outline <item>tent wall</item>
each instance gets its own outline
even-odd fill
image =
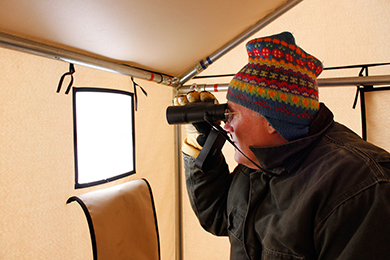
[[[136,116],[136,175],[97,187],[74,190],[74,177],[72,103],[71,95],[55,93],[60,76],[69,69],[67,63],[0,48],[0,136],[1,146],[0,175],[1,179],[0,192],[0,259],[91,259],[92,255],[87,223],[81,209],[75,204],[65,205],[66,200],[71,196],[121,183],[131,179],[144,177],[149,180],[154,194],[161,241],[162,259],[174,259],[177,254],[175,228],[177,224],[175,204],[177,200],[176,193],[174,128],[165,123],[165,108],[171,104],[172,88],[141,80],[135,80],[149,93],[147,98],[138,90],[139,107]],[[306,0],[250,38],[273,34],[286,30],[293,32],[299,45],[322,60],[326,67],[367,63],[390,62],[390,51],[388,13],[390,13],[390,2],[386,0],[367,1],[363,0]],[[228,259],[229,245],[227,238],[217,238],[202,230],[189,205],[185,187],[182,180],[183,259]],[[366,93],[368,128],[368,140],[390,151],[390,142],[387,137],[390,133],[390,121],[385,113],[389,108],[390,91]],[[326,103],[335,114],[335,119],[361,134],[360,110],[352,108],[356,86],[338,88],[320,88],[320,100]],[[98,86],[133,91],[129,77],[76,66],[75,86]],[[209,67],[203,74],[221,74],[237,72],[247,61],[245,46],[241,44]],[[325,71],[321,77],[358,76],[357,70]],[[370,69],[370,75],[390,75],[389,67]],[[226,145],[224,151],[232,169],[234,165],[231,146]],[[218,99],[224,103],[225,93],[217,93]],[[213,83],[212,79],[203,83]],[[220,78],[214,83],[221,83]]]
[[[0,48],[0,143],[0,179],[0,259],[92,259],[92,251],[87,222],[81,208],[76,204],[66,204],[66,200],[71,196],[121,183],[136,178],[146,178],[151,184],[154,194],[161,240],[162,259],[175,259],[175,203],[174,128],[165,123],[165,108],[172,100],[172,88],[141,80],[136,80],[148,93],[147,98],[138,89],[138,111],[135,115],[136,149],[136,174],[114,182],[90,188],[74,189],[73,127],[72,110],[72,94],[64,95],[65,86],[59,94],[55,93],[60,76],[70,67],[67,63]],[[117,74],[76,66],[74,86],[94,86],[118,89],[133,92],[133,87],[130,78]]]

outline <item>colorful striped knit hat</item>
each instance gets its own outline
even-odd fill
[[[295,140],[308,134],[310,124],[319,111],[318,90],[316,79],[322,71],[322,65],[320,61],[304,51],[295,44],[295,40],[291,33],[287,32],[267,37],[255,39],[248,42],[246,46],[249,58],[249,62],[236,74],[230,83],[227,95],[227,99],[233,102],[248,108],[261,114],[283,138],[289,141]]]

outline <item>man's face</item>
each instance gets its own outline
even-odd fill
[[[254,111],[232,102],[228,101],[228,108],[233,112],[242,112],[234,114],[230,122],[226,122],[224,128],[231,136],[233,141],[241,151],[253,161],[259,164],[259,163],[253,152],[249,148],[249,146],[260,147],[276,145],[275,135],[275,131],[264,117]],[[246,158],[242,154],[236,150],[235,153],[234,158],[237,163],[242,164],[250,168],[258,168]],[[281,136],[276,133],[276,135]]]

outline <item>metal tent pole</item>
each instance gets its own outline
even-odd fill
[[[388,75],[380,75],[378,76],[366,76],[350,77],[328,78],[321,79],[317,79],[318,86],[321,87],[327,87],[346,86],[367,85],[385,85],[390,84],[390,76]]]
[[[176,124],[175,129],[175,161],[176,165],[175,174],[176,178],[175,179],[175,203],[176,207],[175,214],[176,219],[175,220],[175,242],[176,246],[175,259],[179,260],[183,259],[183,213],[182,215],[183,208],[182,203],[183,199],[182,192],[182,173],[181,168],[183,167],[182,163],[181,142],[181,126]]]
[[[207,68],[211,64],[228,52],[235,47],[244,41],[252,35],[257,32],[289,10],[303,0],[290,0],[270,13],[248,29],[233,39],[228,43],[212,54],[203,60],[202,60],[192,68],[187,71],[180,76],[177,84],[179,87]]]
[[[101,59],[94,57],[73,52],[41,43],[7,34],[0,32],[0,46],[3,47],[28,53],[71,63],[93,68],[116,73],[159,83],[169,86],[173,84],[173,78],[169,76],[158,73],[145,70]]]
[[[339,87],[346,86],[369,85],[390,85],[390,76],[386,75],[381,75],[379,76],[366,76],[350,77],[328,78],[318,79],[317,83],[319,87]],[[182,87],[178,88],[179,94],[184,94],[192,90],[202,91],[217,92],[227,91],[229,84],[225,83],[223,84],[198,84],[186,85]]]

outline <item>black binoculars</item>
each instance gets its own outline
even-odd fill
[[[184,106],[171,106],[166,109],[166,117],[169,124],[184,124],[191,123],[206,122],[210,124],[211,128],[203,148],[195,160],[195,167],[205,172],[211,169],[226,140],[233,145],[233,147],[242,154],[262,171],[266,171],[259,165],[244,154],[234,143],[230,138],[227,132],[214,122],[227,120],[227,104],[216,104],[209,102],[200,102],[198,103],[190,103]]]
[[[215,104],[212,102],[199,102],[197,103],[190,103],[184,106],[169,106],[166,111],[166,117],[169,124],[179,124],[196,123],[205,121],[214,126],[212,128],[201,151],[195,161],[195,166],[202,171],[210,170],[215,160],[222,148],[226,140],[227,135],[223,129],[212,123],[214,122],[226,120],[226,115],[227,104]]]
[[[184,106],[169,106],[166,111],[166,119],[169,124],[183,124],[200,122],[205,121],[204,118],[205,114],[214,122],[226,120],[225,112],[227,108],[227,104],[216,104],[209,102],[199,102],[197,103],[190,103]]]

